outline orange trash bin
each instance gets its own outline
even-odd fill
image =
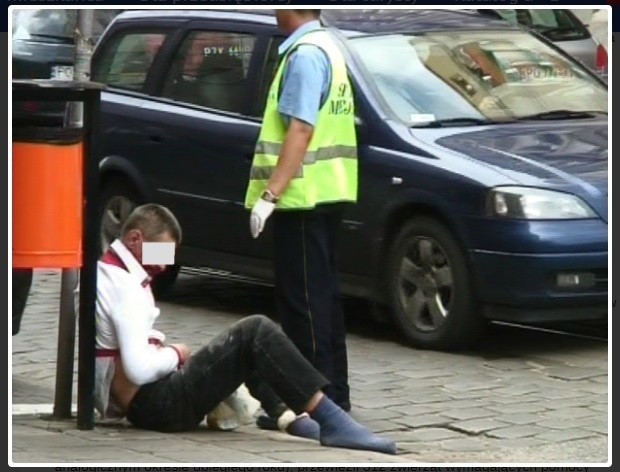
[[[82,266],[82,239],[83,205],[82,182],[83,150],[82,129],[21,127],[13,130],[12,155],[12,242],[13,268],[77,268]]]

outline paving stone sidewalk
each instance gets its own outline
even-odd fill
[[[373,430],[398,441],[399,455],[395,456],[322,447],[314,442],[259,430],[251,424],[228,434],[201,429],[195,432],[171,435],[142,431],[127,425],[97,425],[93,431],[78,431],[75,420],[53,420],[47,414],[54,398],[60,275],[53,270],[36,273],[20,334],[12,338],[12,459],[14,463],[212,464],[217,463],[427,463],[440,464],[456,463],[605,464],[611,456],[608,445],[608,350],[606,341],[563,336],[551,333],[500,327],[491,330],[480,349],[458,353],[450,353],[415,350],[402,344],[391,328],[360,318],[363,307],[358,301],[347,301],[353,415]],[[157,326],[168,335],[169,341],[186,341],[195,349],[221,330],[248,313],[273,313],[271,290],[183,275],[171,294],[160,305],[163,311]],[[74,402],[77,394],[77,374],[75,376]]]

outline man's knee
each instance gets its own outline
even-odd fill
[[[271,319],[264,315],[260,314],[256,314],[246,317],[243,322],[252,327],[256,329],[263,328],[277,328],[277,325]]]
[[[254,314],[256,315],[251,315],[243,319],[242,321],[244,329],[252,333],[252,336],[264,335],[273,333],[280,330],[279,326],[276,323],[266,316],[261,314]]]

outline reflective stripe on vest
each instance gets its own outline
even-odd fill
[[[325,102],[320,109],[309,146],[300,167],[281,196],[277,205],[277,209],[310,209],[321,203],[345,201],[352,202],[357,200],[357,147],[354,116],[353,95],[344,58],[330,34],[325,29],[308,33],[300,38],[285,54],[280,63],[270,88],[258,142],[256,146],[245,202],[246,208],[252,208],[264,190],[277,165],[287,131],[287,126],[278,110],[279,90],[288,56],[302,44],[310,44],[322,49],[330,61],[331,71],[331,80]]]
[[[337,158],[357,159],[357,149],[355,146],[335,145],[336,146],[323,147],[315,151],[310,151],[306,153],[303,160],[303,164],[312,164],[320,160],[325,160]],[[260,141],[257,145],[254,153],[259,154],[274,155],[279,156],[280,152],[282,148],[282,144],[278,143]]]
[[[276,166],[252,166],[250,173],[250,180],[269,180],[271,176],[275,170]],[[297,171],[293,177],[293,179],[303,178],[303,167],[300,167]]]

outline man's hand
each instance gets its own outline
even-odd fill
[[[182,365],[186,363],[189,359],[191,355],[191,351],[189,347],[185,344],[169,344],[168,347],[173,347],[176,351],[179,357],[179,365]]]
[[[273,212],[276,206],[276,204],[260,198],[253,207],[250,217],[250,230],[252,237],[256,239],[264,229],[267,220]]]

